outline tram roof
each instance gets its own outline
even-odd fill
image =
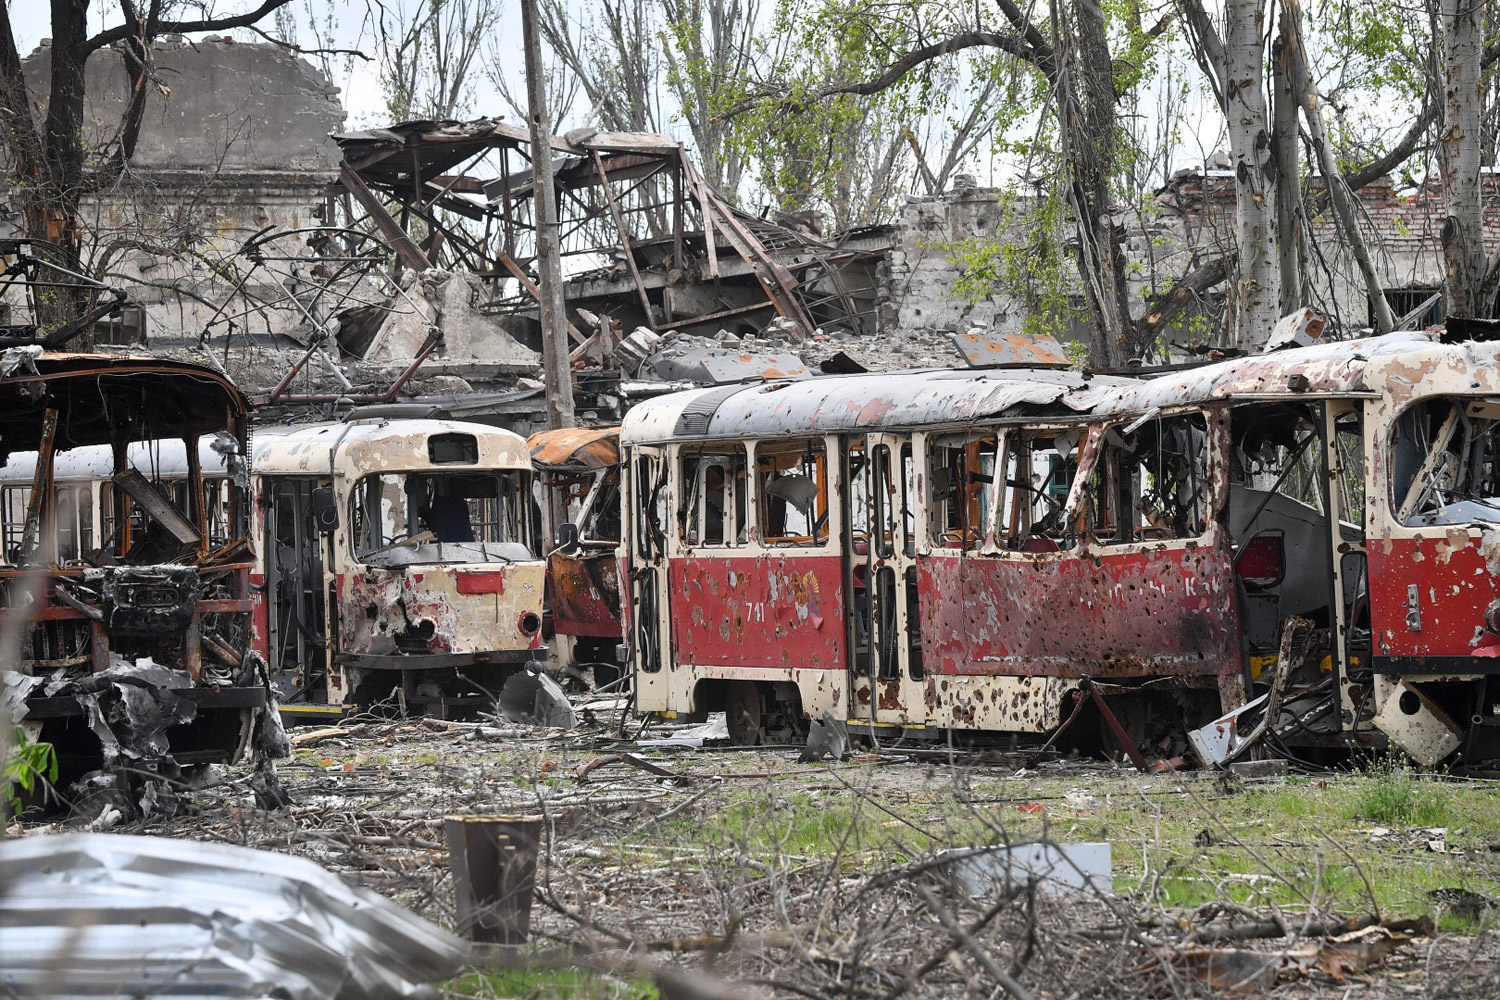
[[[374,418],[284,426],[257,426],[253,434],[253,474],[324,475],[335,469],[342,475],[356,476],[385,471],[454,471],[493,468],[531,468],[525,439],[512,431],[472,422],[431,419]],[[433,461],[428,444],[433,437],[450,434],[469,435],[475,439],[478,459],[475,463]]]
[[[45,410],[58,411],[55,447],[59,450],[109,443],[123,433],[128,441],[191,436],[241,427],[247,407],[245,398],[223,374],[198,364],[148,356],[47,352],[25,347],[8,349],[0,363],[0,453],[36,449]]]
[[[619,464],[619,426],[610,426],[601,428],[577,427],[543,431],[532,435],[528,440],[533,464],[539,468],[563,472],[592,472]]]
[[[1366,394],[1409,395],[1413,386],[1446,368],[1461,374],[1464,390],[1500,391],[1500,382],[1489,384],[1500,355],[1500,343],[1439,344],[1425,333],[1400,332],[1377,337],[1335,342],[1222,361],[1151,376],[1116,377],[1050,369],[936,370],[857,374],[710,388],[670,394],[640,403],[627,414],[620,435],[624,444],[663,443],[671,440],[772,437],[816,430],[828,433],[956,426],[1004,417],[1023,407],[1060,417],[1085,413],[1123,416],[1184,405],[1247,398]]]

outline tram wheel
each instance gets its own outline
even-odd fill
[[[730,681],[727,685],[725,700],[727,728],[732,742],[737,745],[748,746],[761,745],[765,742],[764,721],[764,697],[759,685],[752,681]]]

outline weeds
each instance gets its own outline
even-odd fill
[[[1392,756],[1373,762],[1358,785],[1354,798],[1352,818],[1363,819],[1398,827],[1429,827],[1446,826],[1450,821],[1449,803],[1440,785],[1414,772],[1404,759]]]
[[[59,773],[58,758],[51,743],[30,741],[19,726],[14,729],[12,741],[0,761],[0,790],[3,795],[10,815],[20,815],[29,796],[39,792],[44,794],[49,792]]]

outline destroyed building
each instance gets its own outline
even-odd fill
[[[153,57],[160,84],[148,94],[137,148],[120,182],[84,201],[81,220],[99,243],[131,248],[111,250],[107,278],[127,293],[132,304],[97,336],[105,342],[140,344],[148,337],[154,349],[194,344],[215,304],[233,287],[235,277],[216,265],[258,231],[300,229],[316,222],[312,214],[318,196],[338,166],[338,152],[327,136],[344,121],[337,88],[307,61],[273,44],[234,42],[230,36],[191,40],[167,35],[153,43]],[[106,48],[94,53],[87,64],[86,146],[105,149],[120,121],[129,88],[121,54]],[[50,44],[46,41],[23,62],[26,77],[35,88],[49,77]],[[21,235],[20,206],[0,192],[0,237]],[[264,335],[270,331],[255,317],[245,316],[239,321],[242,332]],[[45,93],[33,89],[32,101],[41,107]]]

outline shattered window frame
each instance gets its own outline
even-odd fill
[[[1078,538],[1075,512],[1070,508],[1072,493],[1091,428],[1082,422],[1039,425],[1015,425],[1004,428],[996,468],[1003,471],[995,505],[994,546],[1001,552],[1043,553],[1070,550],[1076,546]],[[1037,456],[1047,457],[1046,472],[1038,479]],[[1070,445],[1064,453],[1055,446],[1060,439]]]
[[[1392,418],[1387,439],[1389,451],[1387,491],[1392,520],[1405,527],[1500,522],[1500,396],[1445,394],[1416,399]],[[1441,441],[1437,450],[1430,448],[1433,441]],[[1425,430],[1418,423],[1426,418]]]
[[[995,428],[929,433],[925,435],[925,466],[927,486],[926,521],[927,541],[932,548],[977,551],[991,544],[994,536],[996,499],[994,479],[1005,432]],[[953,485],[955,479],[962,479],[962,488]]]
[[[504,562],[535,558],[533,549],[531,475],[523,470],[505,468],[453,470],[440,468],[372,472],[358,478],[350,488],[346,507],[348,555],[355,564],[382,568],[380,563],[371,563],[371,557],[385,553],[433,528],[424,518],[424,504],[412,502],[419,496],[412,488],[414,478],[421,485],[438,484],[463,486],[465,480],[494,482],[494,495],[456,495],[464,501],[468,527],[473,536],[471,541],[437,539],[412,545],[412,556],[428,554],[432,558],[413,558],[401,565],[435,565],[486,561]],[[367,546],[369,527],[365,513],[370,503],[370,485],[391,479],[395,496],[384,490],[379,493],[381,542]],[[386,538],[385,527],[400,528],[404,523],[405,533]],[[431,498],[454,496],[449,490],[429,494]],[[484,558],[474,560],[474,546]]]
[[[815,548],[827,546],[832,538],[833,509],[830,503],[829,447],[825,437],[814,437],[760,441],[755,444],[755,497],[757,540],[767,548]],[[807,493],[800,482],[794,482],[792,477],[799,477],[812,485],[812,492],[800,503],[795,493]],[[805,530],[791,532],[793,525]]]
[[[749,454],[745,444],[715,444],[679,448],[673,463],[678,476],[680,501],[674,518],[678,544],[685,548],[737,548],[749,545],[750,493],[748,472]]]
[[[1202,409],[1195,409],[1111,422],[1096,429],[1097,445],[1092,468],[1080,491],[1082,524],[1091,542],[1105,546],[1167,540],[1179,541],[1202,538],[1211,525],[1215,484],[1209,417]]]

